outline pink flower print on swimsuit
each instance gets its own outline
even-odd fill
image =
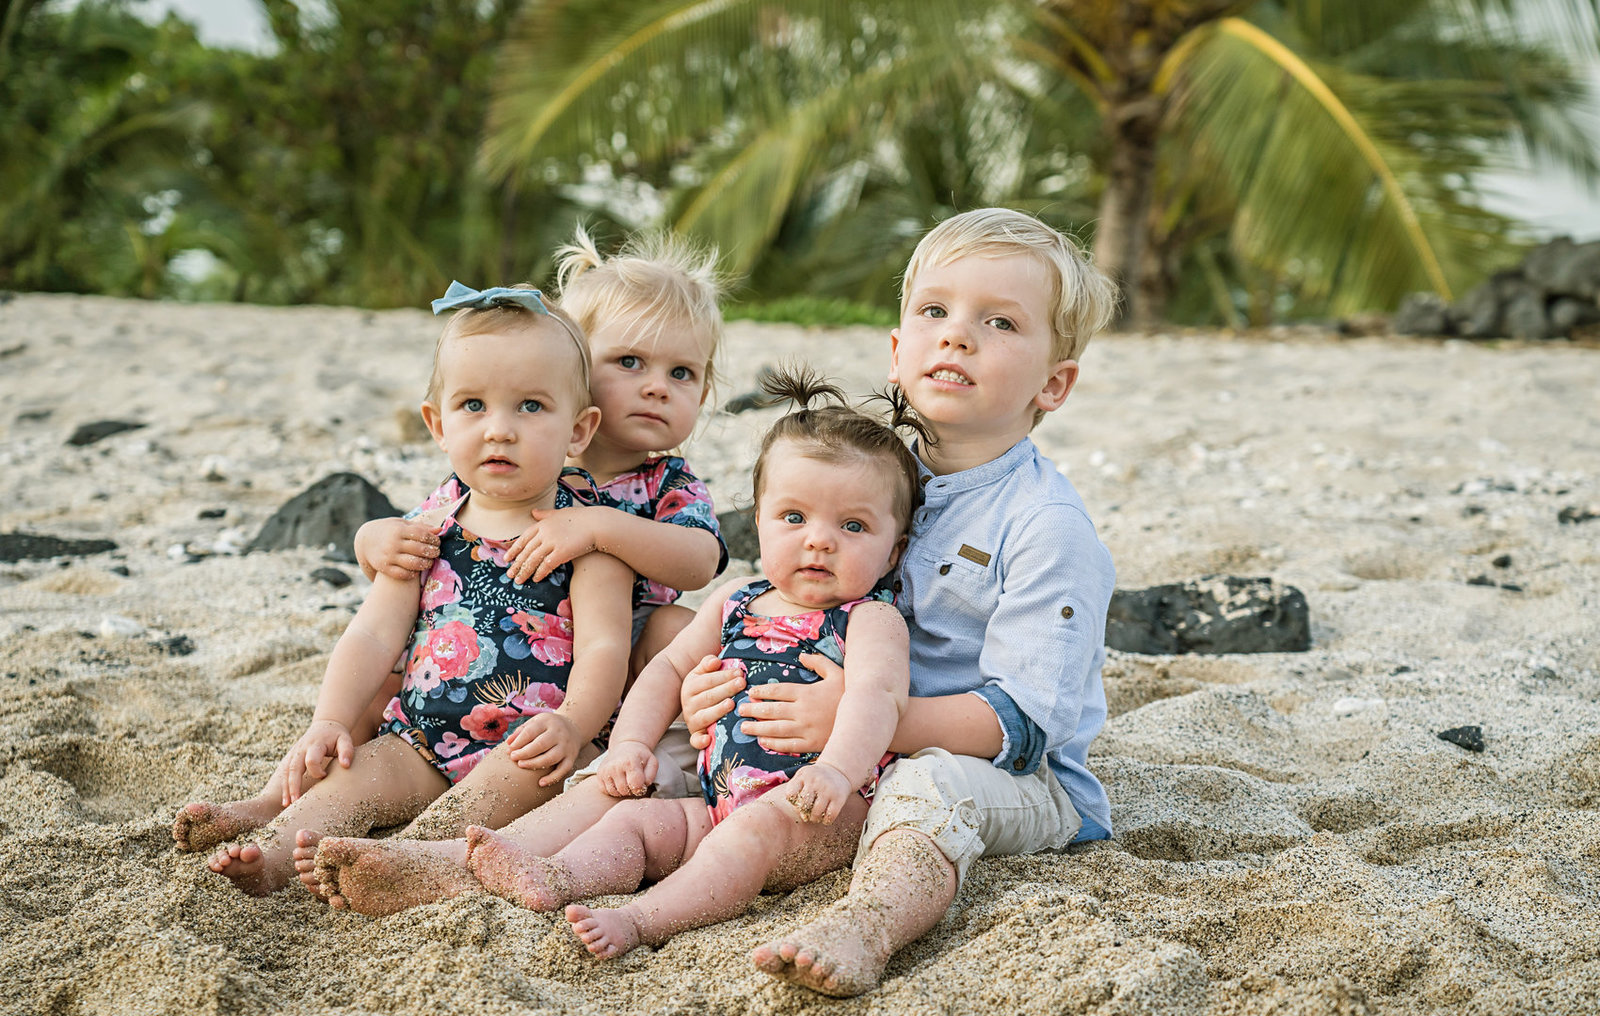
[[[732,595],[723,608],[721,659],[737,659],[745,664],[747,687],[773,682],[814,683],[819,677],[798,662],[802,653],[819,653],[842,665],[845,633],[852,608],[873,599],[888,601],[892,595],[881,587],[870,596],[829,609],[773,618],[752,612],[748,604],[772,587],[769,581],[761,580],[747,584]],[[712,743],[700,753],[698,764],[703,796],[715,824],[746,803],[787,782],[797,770],[814,761],[817,753],[797,755],[769,752],[742,730],[738,707],[749,698],[746,691],[735,696],[734,707],[711,728]],[[873,778],[860,792],[870,800],[879,773],[895,758],[887,753],[878,763]]]
[[[572,663],[573,629],[569,595],[571,564],[557,568],[543,582],[515,585],[506,573],[505,554],[509,541],[490,541],[463,530],[452,514],[440,527],[440,554],[421,581],[419,616],[406,654],[401,692],[386,708],[383,730],[401,736],[453,783],[464,776],[524,718],[560,706]],[[464,492],[454,478],[428,499],[435,507],[459,505]],[[556,508],[574,503],[569,489],[558,484]]]

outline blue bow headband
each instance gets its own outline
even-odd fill
[[[548,315],[549,311],[539,290],[504,287],[493,287],[481,291],[475,290],[456,281],[452,281],[443,297],[432,301],[431,306],[435,315],[454,310],[463,309],[486,310],[496,306],[515,305],[538,314]]]

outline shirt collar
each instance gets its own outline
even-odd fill
[[[1034,455],[1035,447],[1030,438],[1024,437],[999,457],[969,469],[942,475],[934,475],[922,461],[919,453],[917,457],[919,479],[923,487],[925,500],[936,494],[942,497],[947,497],[986,486],[1003,478]]]

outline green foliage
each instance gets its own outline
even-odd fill
[[[731,303],[724,307],[724,317],[728,320],[744,320],[760,322],[781,322],[809,326],[835,326],[868,325],[888,329],[897,326],[898,315],[895,309],[885,306],[858,303],[838,298],[798,295],[765,302]]]

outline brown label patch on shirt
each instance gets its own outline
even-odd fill
[[[974,548],[969,545],[963,544],[958,551],[958,556],[967,559],[976,563],[986,568],[991,559],[991,555],[987,552]]]

